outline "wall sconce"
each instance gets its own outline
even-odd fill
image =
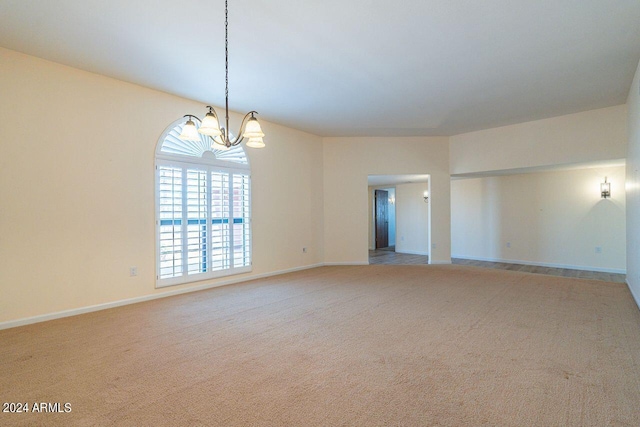
[[[428,197],[429,199],[428,191],[425,191],[423,194],[423,198],[425,203],[428,203]]]
[[[607,199],[605,198],[611,197],[610,182],[607,182],[607,178],[606,176],[604,182],[600,184],[601,190],[601,198]]]
[[[394,197],[390,197],[389,196],[388,201],[391,205],[395,204],[395,199]]]

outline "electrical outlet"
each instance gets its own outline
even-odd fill
[[[138,271],[137,267],[130,267],[130,275],[131,277],[136,276],[138,275]]]
[[[302,250],[303,253],[307,253],[307,247],[303,247]]]
[[[595,253],[597,254],[601,254],[602,252],[602,247],[598,246],[596,247],[595,248]]]

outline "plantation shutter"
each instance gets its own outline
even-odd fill
[[[222,170],[216,166],[179,164],[175,162],[158,162],[158,237],[159,255],[158,284],[162,286],[250,271],[251,267],[250,181],[250,175],[242,172]]]

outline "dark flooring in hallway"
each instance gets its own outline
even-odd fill
[[[493,262],[453,258],[451,264],[476,266],[477,267],[499,269],[566,277],[599,280],[610,282],[625,283],[626,277],[624,274],[568,269],[499,262]],[[425,255],[420,255],[397,253],[393,247],[369,251],[369,264],[406,265],[415,265],[420,264],[424,265],[429,263],[429,257]]]

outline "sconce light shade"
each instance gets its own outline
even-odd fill
[[[425,191],[423,194],[424,202],[427,203],[428,203],[428,200],[429,196],[428,191]]]
[[[602,183],[601,184],[601,197],[607,199],[605,198],[611,197],[611,193],[610,184],[611,183],[607,182],[607,177],[605,177],[605,181]]]

